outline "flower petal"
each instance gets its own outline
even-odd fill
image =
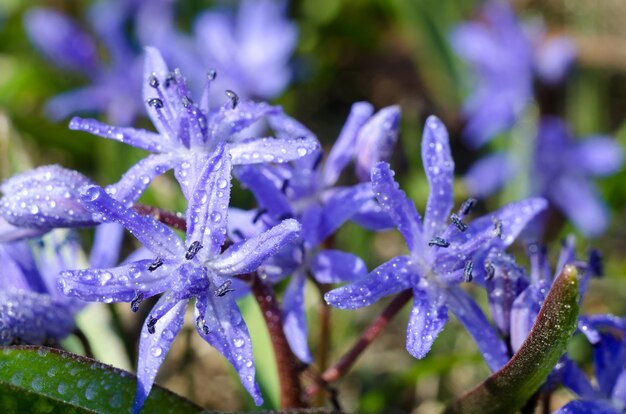
[[[620,414],[621,411],[601,400],[592,401],[578,400],[572,400],[553,414]]]
[[[600,390],[607,398],[611,396],[615,385],[618,378],[624,369],[623,361],[626,361],[626,343],[621,339],[619,339],[610,333],[602,333],[600,342],[594,345],[593,350],[593,358],[596,377]],[[615,362],[620,361],[620,363]]]
[[[296,271],[293,275],[283,295],[283,325],[286,337],[293,352],[300,360],[306,363],[312,363],[312,357],[307,342],[307,325],[304,300],[304,292],[306,277],[301,271]]]
[[[90,212],[83,207],[78,192],[79,188],[92,183],[88,178],[77,172],[54,165],[37,168],[14,176],[4,182],[0,188],[4,194],[0,202],[1,213],[7,221],[15,226],[45,229],[55,227],[66,227],[89,226],[95,223]]]
[[[58,286],[63,293],[86,301],[111,302],[130,302],[140,294],[144,299],[163,292],[170,287],[172,274],[178,262],[167,261],[152,272],[148,270],[155,260],[141,260],[112,268],[99,269],[67,270],[59,273]]]
[[[512,161],[505,154],[497,153],[484,157],[473,164],[464,176],[464,181],[469,193],[475,197],[484,198],[492,194],[500,188],[515,175],[516,169]]]
[[[406,347],[408,352],[416,358],[421,359],[429,352],[434,341],[445,325],[448,319],[447,309],[443,302],[443,297],[444,293],[435,288],[430,291],[414,288],[414,300],[407,329],[407,340]]]
[[[223,275],[235,275],[248,273],[255,270],[269,257],[275,254],[284,246],[299,237],[301,226],[296,220],[288,219],[266,231],[258,235],[252,237],[242,242],[235,244],[230,247],[209,264],[211,269]]]
[[[108,195],[105,190],[97,186],[85,186],[81,191],[81,200],[86,208],[92,211],[94,215],[101,221],[114,221],[120,223],[128,230],[146,247],[156,254],[168,258],[181,257],[185,250],[180,239],[173,230],[149,216],[143,216],[130,209],[125,208],[121,203],[115,200]]]
[[[623,411],[626,406],[626,368],[623,368],[621,372],[617,378],[611,395],[611,399],[614,405],[618,407]]]
[[[385,213],[379,204],[374,198],[365,202],[359,211],[352,216],[351,220],[361,226],[369,230],[377,231],[388,230],[394,228],[394,222],[386,211]]]
[[[266,209],[273,218],[283,217],[287,215],[292,216],[294,215],[290,206],[289,201],[285,195],[275,183],[272,179],[271,173],[266,166],[244,166],[239,167],[235,170],[236,176],[243,186],[252,192],[260,208]]]
[[[406,256],[398,256],[386,262],[372,271],[368,275],[345,286],[332,290],[324,295],[325,301],[332,306],[342,309],[355,309],[370,305],[384,296],[390,295],[412,287],[410,266],[410,258]]]
[[[251,340],[245,323],[233,297],[229,295],[220,296],[210,295],[199,296],[196,303],[196,327],[199,335],[220,352],[235,368],[243,385],[253,398],[257,405],[261,405],[263,401],[257,384],[255,380],[255,367]]]
[[[496,372],[506,364],[509,359],[505,343],[501,340],[494,328],[490,325],[481,309],[478,306],[464,291],[457,287],[452,287],[447,292],[448,295],[446,303],[450,310],[452,311],[475,341],[482,355],[492,372]]]
[[[413,253],[423,245],[423,237],[420,218],[414,204],[399,187],[393,178],[395,173],[391,170],[388,163],[384,162],[378,162],[372,170],[372,189],[383,210],[388,214],[395,223],[398,229],[403,236],[410,251]]]
[[[568,388],[575,393],[581,398],[586,399],[601,399],[602,395],[595,389],[589,381],[584,371],[579,368],[572,360],[565,356],[561,358],[554,371],[557,373],[560,381]]]
[[[448,133],[442,122],[434,116],[430,116],[426,121],[423,134],[422,145],[422,158],[425,172],[429,182],[430,192],[424,216],[424,238],[429,240],[443,233],[446,227],[447,220],[453,205],[453,192],[454,162],[450,151]]]
[[[397,139],[400,120],[400,110],[399,106],[395,105],[383,108],[370,118],[364,126],[359,131],[355,146],[356,150],[356,173],[360,181],[369,181],[371,170],[376,163],[380,161],[389,161]]]
[[[124,227],[117,223],[105,223],[100,225],[96,228],[93,245],[89,257],[89,265],[93,268],[105,268],[115,266],[118,262],[122,242],[124,233]]]
[[[350,253],[336,250],[322,250],[314,256],[310,265],[311,270],[315,278],[319,282],[328,284],[354,281],[362,278],[367,275],[367,268],[363,260],[359,257]]]
[[[348,117],[325,162],[323,174],[324,186],[329,187],[335,184],[341,172],[354,156],[356,151],[357,136],[360,130],[372,115],[374,111],[373,106],[366,102],[355,102],[352,106]],[[369,169],[366,180],[369,180]]]
[[[233,165],[275,162],[281,163],[301,158],[318,150],[320,146],[315,137],[303,137],[301,138],[286,138],[282,139],[270,138],[251,138],[231,143],[228,146],[228,151],[232,157]]]
[[[576,167],[581,168],[590,175],[601,176],[611,175],[619,170],[622,166],[624,162],[624,152],[621,146],[612,138],[603,136],[594,136],[587,138],[578,144],[575,150],[575,155],[577,162]]]
[[[321,213],[321,222],[319,223],[316,240],[309,239],[305,240],[313,246],[321,242],[336,231],[357,212],[360,210],[365,203],[373,198],[373,194],[371,184],[367,182],[348,187],[335,189],[331,195],[324,200],[324,204]]]
[[[93,119],[87,119],[75,117],[70,120],[69,129],[74,130],[81,131],[109,139],[121,142],[131,146],[153,152],[163,152],[171,148],[161,135],[146,130],[127,127],[114,127]]]
[[[230,200],[231,172],[232,165],[229,158],[224,152],[223,145],[206,164],[203,168],[190,199],[186,213],[187,221],[187,228],[186,239],[188,244],[198,241],[204,246],[198,254],[204,261],[217,256],[226,237],[228,206]]]
[[[511,312],[511,321],[510,340],[513,351],[517,352],[527,337],[533,326],[542,304],[549,289],[549,284],[545,281],[541,280],[531,285],[526,289],[514,300]]]
[[[187,301],[178,302],[172,305],[166,314],[159,319],[154,326],[154,333],[149,333],[146,323],[143,326],[140,340],[137,373],[137,389],[132,409],[133,414],[138,414],[143,406],[151,390],[159,368],[166,356],[172,343],[183,325]],[[162,297],[159,302],[163,301],[166,298]]]
[[[14,242],[30,238],[38,237],[46,233],[49,229],[42,229],[22,227],[15,226],[6,221],[3,217],[0,216],[0,243]],[[1,206],[0,211],[1,213]]]

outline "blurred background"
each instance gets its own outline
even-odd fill
[[[401,105],[402,121],[398,143],[391,162],[404,189],[414,199],[419,211],[423,211],[428,193],[420,156],[421,131],[427,115],[438,115],[449,129],[458,178],[455,200],[458,206],[469,194],[462,178],[474,162],[493,151],[508,149],[519,130],[511,127],[477,150],[461,139],[467,122],[462,105],[475,87],[476,78],[471,66],[454,52],[450,39],[453,29],[462,22],[480,20],[481,2],[470,0],[302,0],[288,2],[286,16],[297,28],[297,42],[288,63],[292,74],[287,87],[270,99],[312,130],[327,149],[333,144],[354,101],[370,101],[377,109],[394,104]],[[70,116],[51,119],[45,105],[55,96],[88,85],[92,80],[83,72],[68,69],[48,58],[26,33],[25,18],[30,10],[43,7],[63,13],[96,39],[97,53],[105,64],[116,59],[87,16],[94,2],[69,0],[0,0],[0,179],[38,165],[55,164],[79,170],[102,185],[113,183],[134,163],[146,155],[143,151],[67,129]],[[626,141],[626,3],[619,0],[529,0],[510,3],[522,23],[541,27],[546,36],[567,36],[576,47],[576,57],[566,79],[551,88],[535,82],[533,96],[525,110],[526,120],[546,111],[565,119],[575,137],[593,134],[611,135],[622,149]],[[336,387],[341,408],[350,413],[434,413],[489,374],[473,342],[453,317],[425,360],[413,360],[404,347],[408,306]],[[610,213],[610,224],[604,233],[594,238],[584,237],[558,214],[544,240],[555,258],[562,236],[577,233],[581,256],[592,245],[603,253],[606,275],[603,280],[593,280],[583,306],[583,312],[625,314],[624,283],[626,276],[626,174],[622,168],[612,175],[595,181]],[[256,409],[227,362],[198,336],[190,323],[179,336],[156,381],[207,408],[226,410]],[[92,341],[97,358],[132,371],[136,357],[136,337],[145,315],[131,313],[128,303],[90,307],[78,322]],[[404,245],[396,231],[372,234],[350,223],[337,234],[336,247],[362,255],[370,269],[401,252]],[[277,407],[277,382],[270,342],[255,302],[245,298],[241,305],[254,342],[258,375],[268,408]],[[386,303],[382,302],[357,312],[332,311],[331,362],[338,358]],[[191,35],[196,17],[206,10],[230,10],[237,7],[237,2],[177,0],[152,2],[149,7],[170,9],[175,30]],[[155,181],[140,202],[182,212],[185,205],[172,176],[166,175]],[[513,184],[480,202],[478,214],[495,208],[526,195]],[[139,57],[145,40],[136,35],[134,15],[128,14],[121,25],[130,50]],[[306,293],[311,327],[310,345],[315,353],[317,341],[316,321],[320,297],[313,287]],[[583,367],[590,359],[589,344],[574,337],[570,349]],[[233,190],[233,206],[252,208],[253,198],[245,190]],[[152,129],[142,107],[132,125]],[[562,390],[553,399],[556,408],[571,396]],[[111,121],[98,110],[76,113]],[[513,248],[522,264],[526,262],[522,245]],[[70,340],[65,346],[80,353],[80,346]],[[476,298],[485,306],[484,292],[476,290]],[[91,235],[86,230],[80,234],[89,242]],[[135,240],[127,239],[126,246],[129,252]]]

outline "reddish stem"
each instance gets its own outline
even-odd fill
[[[282,313],[274,293],[273,289],[262,281],[258,274],[255,273],[251,275],[251,289],[264,317],[271,339],[275,356],[280,386],[280,404],[281,408],[303,408],[307,406],[302,397],[302,391],[299,377],[301,365],[291,350],[283,329]]]
[[[179,213],[176,213],[151,206],[138,204],[133,207],[134,210],[143,215],[148,215],[152,217],[156,220],[161,222],[177,230],[186,231],[186,220],[184,216]]]
[[[311,385],[306,391],[306,395],[310,397],[316,394],[327,385],[338,380],[346,374],[356,361],[361,354],[369,345],[383,330],[393,318],[411,298],[413,294],[411,290],[405,290],[396,296],[380,315],[375,319],[361,335],[357,341],[343,357],[333,366],[323,372],[318,383]]]

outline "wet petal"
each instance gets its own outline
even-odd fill
[[[283,139],[267,138],[252,138],[229,144],[228,151],[232,157],[233,165],[275,162],[282,163],[300,158],[319,150],[319,144],[316,138],[312,137],[304,137],[302,138],[293,139],[287,138]]]
[[[370,200],[365,202],[361,208],[351,219],[353,221],[366,229],[375,231],[388,230],[394,228],[394,222],[386,211],[385,213],[379,204],[374,198]]]
[[[90,209],[99,221],[114,221],[120,223],[128,230],[146,247],[156,254],[168,258],[181,257],[185,250],[180,239],[172,229],[148,216],[143,216],[130,209],[128,209],[123,205],[109,196],[102,187],[94,186],[86,186],[81,191],[81,200],[86,208]]]
[[[159,368],[166,356],[172,343],[183,325],[187,301],[181,301],[171,306],[169,311],[156,322],[153,333],[149,333],[147,325],[143,325],[140,341],[139,348],[137,375],[137,389],[132,409],[133,414],[139,413],[152,387]]]
[[[155,261],[154,258],[133,262],[113,268],[99,269],[69,270],[60,273],[58,283],[59,288],[63,293],[86,301],[111,302],[131,302],[140,293],[146,298],[163,292],[171,286],[171,278],[175,276],[174,272],[179,261],[166,261],[152,272],[149,270]]]
[[[607,403],[600,400],[592,401],[575,400],[569,402],[554,413],[555,414],[620,414],[621,411]]]
[[[419,215],[413,203],[400,188],[393,178],[395,173],[391,170],[388,163],[380,162],[372,169],[372,189],[383,210],[388,214],[395,223],[398,229],[404,238],[410,251],[413,253],[423,245],[423,237]]]
[[[205,295],[198,298],[196,304],[196,327],[199,335],[220,352],[233,366],[237,372],[243,385],[253,398],[257,405],[261,405],[263,401],[258,385],[255,380],[255,367],[251,340],[245,323],[233,297],[229,295],[221,296]]]
[[[112,140],[118,141],[131,146],[147,150],[153,152],[163,152],[171,149],[161,135],[146,130],[127,127],[114,127],[93,119],[85,119],[78,117],[73,117],[68,127],[72,130],[76,130],[85,132]]]
[[[361,128],[373,114],[374,110],[373,106],[366,102],[357,102],[352,105],[350,113],[339,135],[328,156],[324,166],[324,186],[329,187],[335,184],[341,172],[352,159],[355,156],[357,136]],[[366,180],[369,180],[370,171],[368,169]]]
[[[12,242],[32,238],[38,237],[46,233],[49,229],[42,229],[22,227],[15,226],[7,222],[4,218],[0,216],[0,243]]]
[[[426,121],[423,134],[422,145],[422,158],[425,172],[429,182],[430,192],[424,216],[424,236],[427,241],[441,234],[445,229],[447,220],[453,205],[453,192],[454,162],[451,155],[447,130],[441,121],[434,116],[430,116]]]
[[[4,182],[0,188],[4,194],[0,202],[1,213],[8,222],[18,227],[42,228],[88,226],[95,223],[90,212],[83,207],[80,198],[78,190],[83,186],[93,184],[88,178],[77,172],[54,165],[37,168],[14,176]]]
[[[271,173],[263,166],[240,166],[235,171],[237,177],[244,187],[253,193],[259,207],[267,210],[270,215],[275,218],[282,217],[286,215],[294,216],[288,200],[286,196],[271,178]]]
[[[429,352],[434,341],[445,325],[448,319],[447,309],[443,302],[443,297],[444,293],[438,291],[430,292],[415,287],[413,306],[410,315],[407,330],[407,340],[406,347],[408,352],[416,358],[421,359]]]
[[[367,268],[363,260],[359,257],[350,253],[337,250],[323,250],[314,256],[310,265],[312,273],[318,282],[328,284],[354,281],[367,276]]]
[[[334,191],[330,197],[324,200],[324,204],[321,213],[321,221],[318,226],[317,236],[317,240],[307,239],[307,242],[314,245],[322,241],[336,231],[357,212],[360,210],[365,203],[373,198],[373,194],[370,182],[345,188],[341,188]]]
[[[389,161],[397,140],[400,120],[400,106],[394,105],[382,109],[369,119],[359,132],[356,142],[356,172],[360,181],[369,181],[371,170],[378,161]]]
[[[300,270],[293,274],[291,279],[283,296],[283,325],[286,337],[293,352],[300,360],[306,363],[312,363],[312,357],[307,342],[307,325],[304,300],[304,292],[306,277]]]
[[[496,372],[505,365],[508,361],[507,349],[505,344],[500,338],[494,328],[490,325],[481,309],[478,306],[464,291],[455,286],[447,291],[448,294],[446,304],[459,320],[470,334],[476,343],[482,355],[492,372]]]
[[[224,152],[223,145],[206,164],[203,168],[189,202],[186,214],[187,220],[187,230],[186,239],[188,244],[197,241],[203,246],[198,256],[204,260],[210,259],[218,254],[225,239],[227,222],[228,206],[230,200],[231,172],[232,165],[229,158]]]
[[[399,256],[388,261],[375,269],[366,276],[345,286],[332,290],[324,295],[325,301],[332,306],[342,309],[355,309],[367,306],[377,301],[382,297],[396,293],[412,287],[410,265],[410,258],[405,256]]]
[[[275,254],[284,246],[299,237],[301,226],[296,220],[288,219],[266,231],[258,235],[233,245],[230,247],[209,264],[211,269],[223,275],[233,275],[249,273],[255,270],[269,257]]]

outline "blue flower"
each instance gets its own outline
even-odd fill
[[[96,268],[63,272],[60,276],[59,285],[64,293],[84,300],[105,302],[120,301],[131,302],[131,307],[136,310],[143,299],[163,293],[149,315],[141,334],[138,368],[138,386],[133,412],[139,411],[152,386],[158,369],[175,337],[182,327],[186,306],[190,299],[195,298],[196,326],[198,333],[228,359],[238,372],[242,383],[258,405],[263,401],[256,383],[251,341],[247,329],[229,287],[234,276],[255,271],[261,263],[287,243],[297,238],[301,227],[295,220],[286,220],[265,232],[235,244],[221,252],[225,240],[232,165],[223,143],[198,174],[198,185],[190,198],[186,214],[186,242],[181,241],[173,230],[149,217],[140,215],[109,196],[105,190],[96,186],[87,186],[82,189],[83,206],[99,216],[99,221],[115,221],[123,225],[154,255],[154,259],[134,261],[118,267],[101,269]]]
[[[237,171],[238,178],[256,197],[261,215],[253,212],[232,223],[233,232],[255,233],[254,222],[258,222],[265,226],[273,226],[285,217],[297,218],[303,225],[303,239],[295,245],[290,245],[263,266],[263,273],[274,282],[290,273],[291,279],[285,292],[283,304],[285,333],[293,351],[302,361],[308,362],[312,360],[307,344],[307,328],[304,304],[304,288],[308,274],[318,283],[326,284],[351,281],[367,274],[366,266],[360,258],[352,254],[324,247],[323,242],[348,220],[354,219],[372,227],[389,226],[389,220],[375,203],[370,183],[365,182],[351,186],[335,186],[339,176],[348,163],[354,160],[358,176],[369,180],[369,170],[376,161],[389,158],[398,134],[400,112],[397,106],[385,107],[375,114],[372,105],[364,102],[355,103],[337,141],[325,162],[321,151],[294,162],[280,165],[244,166]],[[292,120],[291,129],[303,129],[296,122]]]
[[[22,343],[27,344],[58,343],[74,330],[74,315],[85,306],[85,302],[62,295],[56,288],[56,277],[63,270],[80,267],[81,250],[75,234],[61,230],[57,230],[40,239],[27,241],[17,241],[0,244],[0,261],[3,267],[3,271],[0,277],[0,345],[5,345]],[[99,228],[89,262],[96,266],[113,265],[117,259],[121,238],[121,227],[115,224],[107,224]]]
[[[476,75],[476,84],[464,105],[463,110],[468,123],[464,132],[466,142],[473,147],[479,147],[514,124],[532,99],[533,93],[533,81],[535,76],[549,84],[557,83],[565,76],[575,57],[575,48],[570,40],[560,37],[545,39],[538,29],[532,37],[520,24],[508,3],[492,1],[485,3],[481,11],[482,22],[463,23],[456,27],[451,36],[451,42],[457,54],[469,63]]]
[[[78,24],[60,12],[43,8],[35,8],[26,13],[24,24],[31,41],[51,61],[61,67],[84,75],[89,81],[90,85],[60,95],[49,101],[46,106],[47,115],[56,121],[76,112],[97,111],[105,112],[109,121],[116,124],[127,125],[131,123],[140,109],[139,88],[141,76],[141,61],[124,35],[124,25],[132,9],[128,1],[98,2],[89,9],[88,16],[90,25],[107,49],[109,61],[104,63],[98,55],[98,44],[94,38],[81,30]]]
[[[530,194],[545,197],[554,206],[564,213],[583,234],[590,236],[596,236],[603,232],[608,224],[608,214],[591,178],[611,175],[622,167],[624,158],[622,149],[612,138],[605,136],[591,136],[579,141],[575,140],[564,121],[555,117],[546,117],[541,120],[533,150],[532,165],[528,167],[529,190]],[[495,154],[479,161],[468,171],[465,180],[470,192],[477,196],[486,196],[519,173],[524,171],[516,162],[516,156],[512,154]]]
[[[396,257],[383,264],[363,278],[325,294],[325,300],[330,304],[341,309],[352,309],[370,305],[382,297],[410,289],[414,292],[414,301],[407,331],[407,350],[418,359],[426,355],[435,339],[446,323],[448,306],[461,319],[472,317],[472,300],[456,285],[465,280],[484,277],[484,269],[479,265],[482,253],[493,246],[505,246],[510,245],[529,220],[547,206],[544,199],[529,199],[510,204],[490,215],[478,219],[469,224],[463,222],[473,203],[465,203],[458,212],[449,218],[453,202],[453,187],[454,163],[451,156],[447,132],[443,124],[435,117],[429,117],[425,126],[422,144],[422,157],[430,188],[430,192],[423,223],[414,205],[399,188],[393,177],[394,173],[386,162],[379,162],[372,170],[372,184],[375,195],[383,209],[389,214],[406,242],[410,254]],[[496,358],[492,365],[498,365],[500,361]],[[500,346],[501,356],[506,352]],[[497,346],[496,337],[492,342]]]
[[[246,137],[247,129],[265,117],[272,116],[277,124],[285,122],[285,116],[280,109],[266,104],[240,100],[234,92],[226,90],[225,103],[217,109],[209,109],[209,94],[212,78],[208,79],[203,95],[198,104],[193,101],[180,71],[169,71],[158,50],[146,47],[146,64],[143,94],[148,113],[158,133],[141,129],[113,127],[92,119],[73,118],[70,124],[71,129],[86,131],[110,139],[116,140],[154,153],[138,163],[126,174],[126,178],[135,182],[139,186],[146,184],[155,176],[173,168],[177,179],[186,197],[190,197],[197,182],[199,171],[220,145],[225,144],[234,165],[267,162],[284,162],[305,156],[320,147],[314,136],[284,136],[279,139],[268,137]]]

